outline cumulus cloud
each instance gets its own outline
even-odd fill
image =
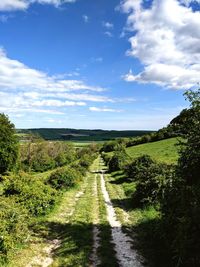
[[[20,10],[24,10],[28,9],[29,6],[34,3],[44,4],[48,4],[53,5],[56,7],[57,7],[65,3],[73,3],[77,1],[75,0],[1,0],[0,3],[0,11],[11,11]]]
[[[103,108],[93,107],[89,107],[90,112],[91,111],[98,112],[121,112],[121,110],[114,109],[110,108]]]
[[[200,12],[192,10],[192,8],[187,6],[193,1],[183,0],[185,1],[171,0],[154,0],[151,7],[145,9],[143,6],[143,0],[126,0],[121,2],[121,6],[120,7],[123,12],[128,13],[128,16],[126,29],[134,32],[133,36],[129,39],[131,47],[127,53],[128,56],[138,58],[144,67],[143,71],[137,74],[129,73],[124,76],[125,81],[134,81],[146,83],[153,83],[171,88],[178,89],[182,88],[186,89],[195,85],[199,82],[200,66]]]

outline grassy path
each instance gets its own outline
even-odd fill
[[[80,185],[65,192],[60,203],[48,217],[42,218],[39,222],[33,223],[31,241],[27,247],[19,252],[8,266],[11,267],[61,267],[93,267],[97,266],[102,267],[115,267],[119,266],[126,267],[136,267],[141,266],[137,258],[137,253],[131,249],[131,240],[122,230],[122,226],[127,220],[125,215],[125,211],[115,210],[114,209],[110,200],[114,195],[117,197],[123,197],[123,190],[108,186],[107,177],[102,174],[102,171],[105,167],[100,159],[97,159],[91,167],[91,171]]]

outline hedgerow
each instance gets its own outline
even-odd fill
[[[12,250],[15,249],[17,245],[23,242],[27,239],[29,231],[28,230],[28,213],[26,209],[22,206],[16,203],[14,199],[9,197],[10,198],[1,196],[0,199],[0,265],[6,262],[9,255]]]

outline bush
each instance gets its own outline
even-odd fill
[[[118,144],[117,146],[116,144],[115,150],[112,156],[108,156],[108,164],[109,170],[110,172],[117,171],[122,169],[129,159],[129,157],[127,153],[126,154],[125,146],[122,144]]]
[[[157,163],[156,161],[152,160],[150,156],[145,155],[136,159],[132,162],[124,167],[125,173],[128,177],[133,179],[132,180],[136,182],[136,189],[133,195],[133,200],[134,198],[135,205],[141,205],[158,204],[162,199],[167,182],[172,179],[174,168],[171,166],[165,164]]]
[[[44,215],[49,212],[54,205],[56,200],[56,191],[49,186],[50,185],[45,185],[41,180],[35,179],[30,176],[23,174],[20,175],[16,177],[7,177],[4,183],[5,187],[4,192],[5,196],[12,196],[15,200],[17,203],[21,203],[24,207],[26,207],[30,214],[36,216]]]
[[[101,155],[106,165],[108,165],[110,160],[112,157],[112,156],[113,155],[102,152],[102,154]]]
[[[80,176],[85,176],[87,172],[88,169],[85,167],[80,165],[79,162],[76,162],[70,165],[70,167],[74,169],[82,175]]]
[[[13,199],[4,197],[0,197],[0,252],[0,265],[4,261],[6,261],[7,255],[8,257],[10,251],[16,247],[20,243],[24,242],[28,235],[28,228],[27,221],[28,217],[26,209],[25,209],[21,206],[15,203]]]
[[[144,174],[144,176],[147,170],[148,172],[148,167],[150,167],[154,162],[149,155],[144,155],[142,156],[137,158],[133,161],[124,166],[124,168],[123,169],[127,177],[130,178],[135,181],[139,180],[139,176]]]
[[[128,160],[128,156],[125,151],[125,148],[124,150],[118,151],[116,151],[109,161],[108,163],[109,171],[111,172],[121,170],[127,162]]]
[[[71,168],[61,167],[52,173],[48,179],[47,182],[48,183],[54,188],[58,190],[59,189],[65,189],[74,186],[77,182],[81,180],[82,176],[77,170]]]

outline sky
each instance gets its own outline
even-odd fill
[[[200,1],[183,0],[49,0],[0,0],[0,112],[6,113],[17,128],[76,128],[81,129],[156,130],[167,125],[171,119],[178,115],[182,109],[188,107],[183,95],[185,90],[197,87],[200,79]]]

